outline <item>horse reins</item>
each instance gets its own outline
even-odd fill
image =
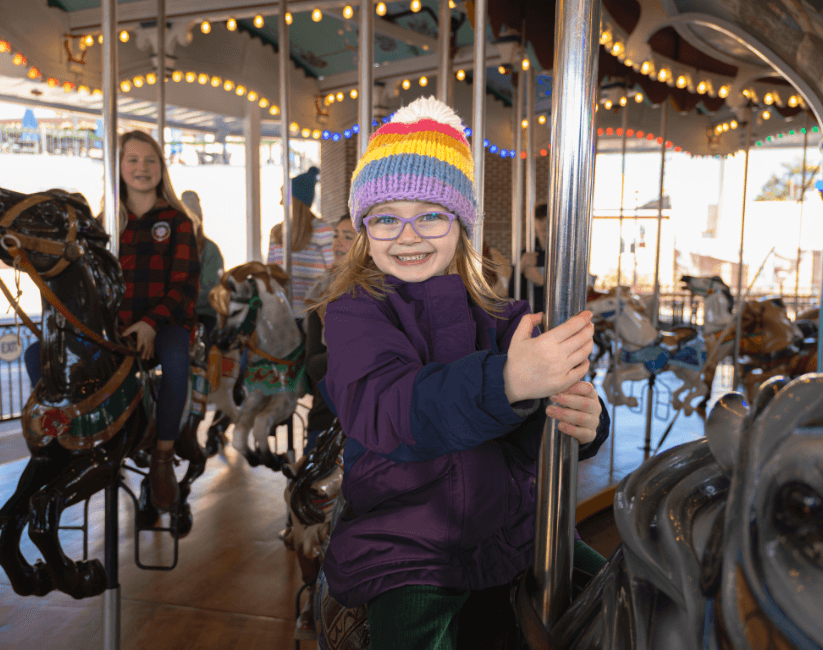
[[[255,330],[258,312],[262,304],[257,288],[256,282],[252,281],[252,296],[248,299],[236,298],[232,301],[249,305],[247,313],[243,321],[237,329],[234,340],[240,340],[241,345],[247,348],[249,351],[262,357],[271,363],[290,366],[295,364],[296,361],[276,358],[259,349],[256,345],[257,336]]]
[[[96,344],[118,353],[133,356],[137,356],[137,351],[107,340],[78,320],[44,282],[44,278],[51,278],[62,272],[68,265],[81,257],[85,252],[82,246],[77,243],[77,217],[74,209],[70,204],[66,204],[69,217],[69,228],[66,244],[23,234],[9,228],[14,220],[24,211],[42,202],[53,199],[45,195],[33,195],[16,204],[8,210],[0,221],[0,243],[14,259],[14,264],[29,275],[48,303],[58,311],[77,330]],[[23,252],[24,246],[26,250],[61,257],[48,271],[41,273],[37,271]],[[0,287],[25,324],[42,341],[41,332],[12,297],[4,282],[0,278]],[[10,246],[7,239],[14,243]]]

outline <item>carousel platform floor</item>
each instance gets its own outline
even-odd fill
[[[134,510],[130,498],[121,492],[119,505],[120,522],[121,650],[276,650],[294,648],[295,595],[302,582],[295,557],[283,545],[277,534],[286,526],[285,477],[262,467],[252,468],[230,448],[209,460],[204,475],[194,483],[190,500],[195,523],[189,536],[179,542],[179,565],[172,571],[143,571],[134,566]],[[57,591],[42,598],[16,596],[4,572],[0,569],[0,650],[82,650],[102,648],[102,597],[77,601]],[[643,461],[644,414],[617,408],[617,434],[612,442],[607,442],[596,457],[579,465],[579,515],[581,536],[608,558],[619,540],[609,514],[614,485]],[[11,495],[29,456],[16,422],[0,424],[0,504]],[[144,563],[170,563],[173,551],[172,538],[166,533],[141,533],[141,559]],[[103,558],[103,492],[91,500],[89,556]],[[680,417],[663,449],[702,436],[702,422],[696,417]],[[61,540],[69,557],[82,558],[82,535],[75,531],[61,531]],[[62,525],[82,524],[82,506],[74,506],[64,513]],[[29,562],[37,560],[40,554],[24,532],[22,550]],[[653,448],[667,423],[654,420]],[[316,650],[315,641],[301,641],[301,650]],[[128,472],[127,482],[135,490],[138,486],[137,477]],[[285,428],[281,429],[277,448],[285,449]],[[614,462],[611,468],[611,444],[614,442]],[[200,434],[212,417],[209,413]]]

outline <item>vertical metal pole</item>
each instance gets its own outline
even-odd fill
[[[289,119],[290,51],[288,25],[286,20],[287,8],[287,0],[282,0],[280,7],[280,11],[278,19],[278,59],[280,71],[280,102],[283,179],[282,201],[284,218],[282,231],[283,251],[283,270],[291,278],[291,238],[292,224],[291,219],[292,211],[290,169],[290,145]],[[286,294],[290,304],[293,303],[292,282],[287,282],[286,287]]]
[[[521,266],[520,261],[522,248],[523,230],[522,220],[518,216],[518,203],[516,190],[518,175],[518,167],[515,163],[511,168],[512,207],[511,206],[512,248],[511,252],[513,268],[513,278],[514,286],[512,294],[515,300],[521,300]],[[519,113],[516,109],[516,91],[512,101],[511,125],[513,138],[516,138],[520,118]]]
[[[737,390],[738,381],[740,377],[738,356],[741,336],[741,325],[740,316],[743,310],[740,306],[743,288],[743,257],[745,226],[745,219],[750,148],[753,114],[749,107],[745,138],[745,153],[742,206],[741,213],[741,226],[737,291],[737,314],[734,347],[732,352],[733,358],[733,383],[732,390]]]
[[[805,176],[806,172],[807,149],[808,141],[808,113],[805,113],[805,120],[804,139],[801,184],[800,209],[798,231],[798,243],[796,269],[796,276],[794,298],[794,303],[795,321],[799,310],[799,283],[801,258],[802,228],[803,211],[806,186]]]
[[[515,254],[515,299],[519,300],[521,295],[520,260],[520,234],[523,222],[523,202],[524,166],[520,155],[523,145],[523,131],[522,124],[524,88],[525,84],[524,73],[517,71],[517,85],[513,99],[512,106],[513,144],[517,154],[513,167],[514,182],[512,188],[512,228],[516,229],[519,248]],[[526,251],[534,251],[533,236],[529,240],[528,229],[526,228],[525,247]],[[529,302],[533,312],[534,309],[533,299]]]
[[[104,558],[107,577],[106,590],[103,594],[103,650],[118,650],[120,646],[120,620],[121,610],[119,576],[118,502],[119,490],[118,479],[120,474],[118,469],[114,483],[105,488],[105,505]]]
[[[451,11],[448,0],[440,0],[438,20],[438,66],[437,99],[446,104],[451,105],[452,70],[451,49]]]
[[[534,110],[534,69],[531,65],[525,74],[526,117],[528,124],[526,135],[526,210],[526,231],[531,246],[534,251],[535,231],[535,222],[534,218],[536,190],[535,184],[536,180],[536,163],[534,147],[534,136],[536,129]],[[528,299],[534,310],[534,284],[530,282],[529,286]],[[520,155],[520,150],[518,150],[518,158]]]
[[[165,4],[166,0],[157,0],[157,11],[158,15],[157,22],[157,55],[158,65],[157,88],[157,141],[165,157],[165,139],[164,141],[166,100],[165,91],[165,74],[166,68],[165,64],[166,48],[166,21]]]
[[[473,115],[472,131],[473,131],[472,147],[477,204],[477,215],[473,235],[473,246],[479,253],[483,248],[484,166],[485,148],[483,144],[485,129],[486,58],[487,4],[487,0],[475,0],[474,41]]]
[[[246,235],[247,257],[248,261],[261,261],[261,194],[260,171],[260,147],[261,127],[260,110],[255,102],[247,102],[244,124],[244,133],[246,156],[246,212],[247,222]],[[291,241],[284,238],[284,251]]]
[[[374,4],[372,0],[361,0],[360,5],[358,74],[359,76],[358,115],[360,130],[358,136],[358,159],[363,156],[367,148],[372,127],[373,97],[374,45]]]
[[[118,88],[117,31],[117,0],[103,0],[102,6],[103,12],[102,22],[103,32],[103,116],[104,197],[105,227],[110,236],[109,249],[116,258],[119,254],[119,221],[118,217],[119,201],[119,163],[117,149],[117,92]]]
[[[660,176],[658,208],[654,279],[654,287],[652,309],[652,325],[657,329],[659,325],[659,274],[660,254],[665,166],[668,108],[668,97],[662,102],[661,127],[661,135],[662,139],[661,148]],[[645,434],[644,447],[644,459],[648,461],[651,451],[651,437],[655,375],[651,374],[649,380],[647,392]]]
[[[549,235],[547,239],[545,324],[547,328],[559,325],[584,308],[588,275],[588,246],[590,239],[594,159],[594,121],[599,45],[600,2],[596,0],[558,0],[556,7],[555,55],[553,79],[551,149],[549,181]],[[554,420],[547,418],[538,467],[534,570],[538,590],[531,595],[533,606],[548,631],[570,602],[571,590],[574,520],[576,504],[578,443],[573,438],[558,431]]]
[[[615,334],[613,360],[613,364],[615,376],[619,382],[620,353],[621,347],[619,324],[622,310],[621,284],[622,274],[623,230],[623,216],[625,192],[626,152],[627,141],[628,109],[628,101],[622,112],[621,170],[621,182],[618,249],[617,286],[616,292],[617,304],[615,323]],[[616,405],[612,405],[609,475],[609,483],[613,480],[614,468],[616,426]]]

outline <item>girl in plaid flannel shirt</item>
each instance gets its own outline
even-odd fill
[[[138,351],[143,359],[158,358],[163,371],[157,406],[157,442],[152,454],[149,474],[153,504],[161,511],[173,508],[179,497],[179,489],[173,469],[174,445],[180,434],[180,425],[187,396],[190,367],[189,348],[192,331],[196,321],[195,304],[198,292],[200,268],[195,219],[178,199],[172,187],[162,151],[153,138],[139,130],[121,135],[119,146],[120,164],[120,261],[126,288],[119,312],[120,325],[125,336],[134,335]]]

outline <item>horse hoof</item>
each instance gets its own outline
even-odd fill
[[[78,578],[79,576],[78,584],[74,592],[69,594],[76,599],[80,599],[98,596],[106,590],[107,574],[103,566],[99,560],[93,559],[93,560],[77,562]]]
[[[188,503],[181,503],[179,515],[175,517],[172,526],[176,523],[178,539],[183,539],[191,532],[193,524],[193,518],[190,507]]]
[[[34,571],[26,573],[31,573],[29,583],[25,588],[12,582],[13,588],[15,592],[22,596],[26,596],[33,595],[38,597],[42,597],[55,590],[51,575],[46,564],[39,559],[32,568]]]
[[[626,405],[627,405],[631,408],[636,408],[638,405],[638,401],[636,398],[632,397],[628,399],[627,398]]]
[[[211,458],[215,456],[220,451],[221,445],[218,437],[210,434],[209,435],[204,448],[204,452],[207,458]]]
[[[262,463],[262,459],[261,455],[259,451],[252,452],[248,447],[244,452],[242,452],[247,461],[251,467],[258,467]]]
[[[150,454],[146,450],[142,450],[135,453],[132,457],[132,459],[136,466],[140,468],[148,468],[150,464]]]

